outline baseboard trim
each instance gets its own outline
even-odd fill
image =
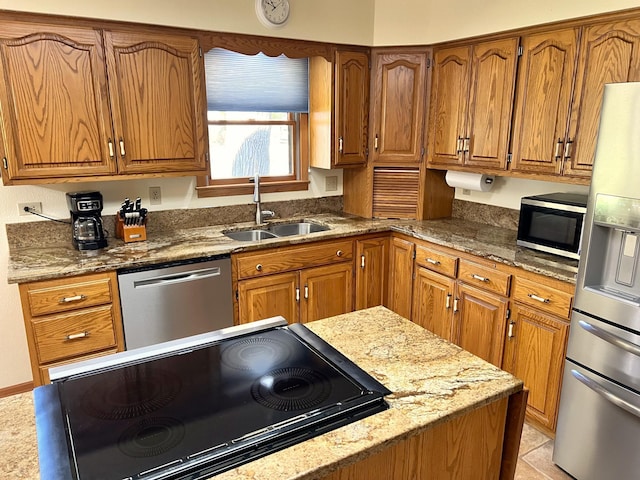
[[[2,398],[22,393],[25,393],[33,390],[34,386],[33,382],[26,382],[24,383],[15,385],[3,388],[0,389],[0,398]]]

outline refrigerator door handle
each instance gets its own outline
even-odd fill
[[[573,377],[611,403],[633,415],[640,418],[640,407],[636,406],[625,400],[620,398],[601,385],[597,382],[587,377],[581,373],[571,368],[571,373]]]
[[[609,343],[630,353],[640,357],[640,346],[626,340],[603,329],[589,323],[581,319],[578,323],[584,330],[596,336]]]

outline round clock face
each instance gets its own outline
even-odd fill
[[[272,27],[278,27],[284,25],[289,18],[290,8],[289,0],[256,0],[256,12],[259,19],[265,26]]]

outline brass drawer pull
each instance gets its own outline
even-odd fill
[[[427,262],[434,265],[440,265],[440,262],[436,260],[430,258],[426,258],[426,262]]]
[[[119,140],[120,152],[122,157],[125,157],[126,152],[125,151],[125,147],[123,138],[120,138]]]
[[[89,336],[89,332],[88,331],[84,331],[84,332],[77,333],[75,334],[71,334],[66,336],[66,340],[72,340],[76,339],[85,338]]]
[[[475,274],[471,274],[470,277],[476,280],[483,282],[487,282],[491,281],[486,277],[483,277],[479,275]]]
[[[550,299],[541,297],[534,294],[528,293],[530,294],[527,294],[529,298],[546,304],[550,303]]]
[[[262,271],[263,267],[262,264],[257,264],[255,268],[256,268],[257,271]]]
[[[554,155],[554,157],[557,161],[557,159],[561,158],[562,153],[562,149],[563,143],[561,139],[558,139],[556,145]]]
[[[68,303],[80,301],[85,300],[87,297],[84,295],[75,295],[77,296],[65,297],[61,298],[58,303]]]
[[[343,255],[343,251],[342,250],[338,250],[336,253],[337,256],[340,257]]]
[[[343,153],[343,137],[339,137],[339,145],[338,149],[339,153]]]
[[[445,308],[448,309],[451,307],[451,299],[452,295],[451,294],[447,294],[446,300],[446,304]]]

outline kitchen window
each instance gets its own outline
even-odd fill
[[[263,54],[247,55],[219,48],[214,48],[205,54],[205,67],[207,98],[210,174],[198,179],[198,197],[246,194],[253,192],[253,187],[249,180],[256,173],[261,175],[262,192],[302,190],[308,189],[308,58],[291,59],[285,56],[269,57]]]

